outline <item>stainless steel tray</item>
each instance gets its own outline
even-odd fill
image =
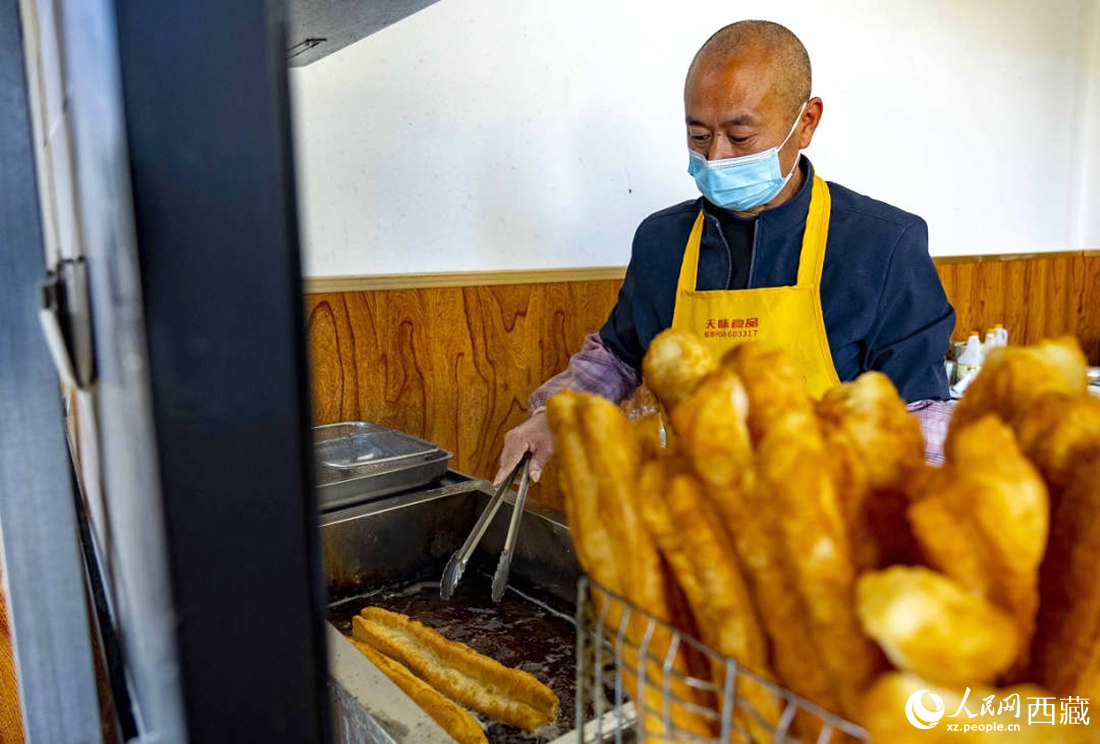
[[[425,440],[381,426],[365,422],[343,422],[314,428],[314,448],[319,499],[322,509],[331,509],[420,487],[442,477],[453,454]]]

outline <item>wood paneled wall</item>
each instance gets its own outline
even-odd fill
[[[0,741],[4,744],[21,744],[24,740],[22,716],[18,683],[15,664],[13,641],[8,619],[6,596],[3,586],[3,569],[0,565]]]
[[[454,468],[480,476],[493,476],[504,432],[524,420],[527,396],[544,380],[562,370],[585,336],[601,326],[614,302],[620,281],[602,278],[549,282],[541,275],[536,283],[355,290],[355,283],[342,282],[343,291],[311,292],[307,296],[315,420],[319,423],[364,419],[422,436],[455,452]],[[1008,258],[949,259],[937,262],[944,285],[959,317],[956,337],[1003,322],[1013,343],[1031,343],[1047,336],[1076,334],[1094,364],[1100,364],[1100,253],[1076,253]],[[559,501],[556,480],[551,468],[531,496],[553,503]]]
[[[494,286],[426,288],[311,294],[307,298],[315,422],[319,424],[348,420],[367,420],[421,436],[456,453],[451,467],[480,476],[492,478],[504,433],[526,419],[526,398],[543,381],[563,369],[586,335],[601,326],[615,301],[619,283],[610,279],[593,281]],[[547,472],[541,485],[532,489],[531,497],[555,503],[556,483],[553,472]]]
[[[957,312],[955,339],[961,339],[972,329],[984,334],[985,330],[1000,322],[1009,330],[1010,343],[1033,343],[1045,338],[1067,334],[1077,336],[1093,365],[1100,365],[1100,250],[1006,258],[948,259],[937,261],[937,267],[947,293]]]

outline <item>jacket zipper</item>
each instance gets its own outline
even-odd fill
[[[708,220],[712,223],[722,241],[726,251],[727,259],[727,276],[722,288],[728,290],[732,277],[732,256],[729,248],[728,241],[725,237],[717,217],[707,215]],[[698,290],[698,276],[695,289]]]
[[[749,271],[746,289],[753,289],[754,270],[757,254],[757,249],[761,225],[761,220],[758,216],[753,222],[753,237],[751,250]]]

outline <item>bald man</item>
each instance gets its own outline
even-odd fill
[[[721,28],[699,50],[688,69],[684,97],[689,169],[702,196],[652,214],[637,229],[625,280],[616,304],[600,332],[589,336],[566,370],[543,385],[529,398],[529,419],[505,435],[498,481],[531,449],[531,475],[536,481],[553,450],[544,408],[549,397],[564,389],[595,393],[619,403],[639,386],[641,361],[654,335],[671,326],[694,330],[718,353],[749,338],[783,346],[798,364],[814,394],[873,369],[886,374],[923,422],[931,462],[941,461],[948,391],[944,362],[955,318],[927,249],[927,224],[919,217],[815,176],[812,164],[800,152],[809,147],[822,116],[822,99],[812,96],[811,62],[801,41],[784,26],[766,21],[743,21]]]

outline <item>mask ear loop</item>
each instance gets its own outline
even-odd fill
[[[803,113],[808,104],[808,100],[802,104],[796,117],[788,134],[776,149],[776,156],[786,144],[795,131]],[[788,181],[797,167],[800,158],[796,158],[791,170],[784,178],[784,182]]]

